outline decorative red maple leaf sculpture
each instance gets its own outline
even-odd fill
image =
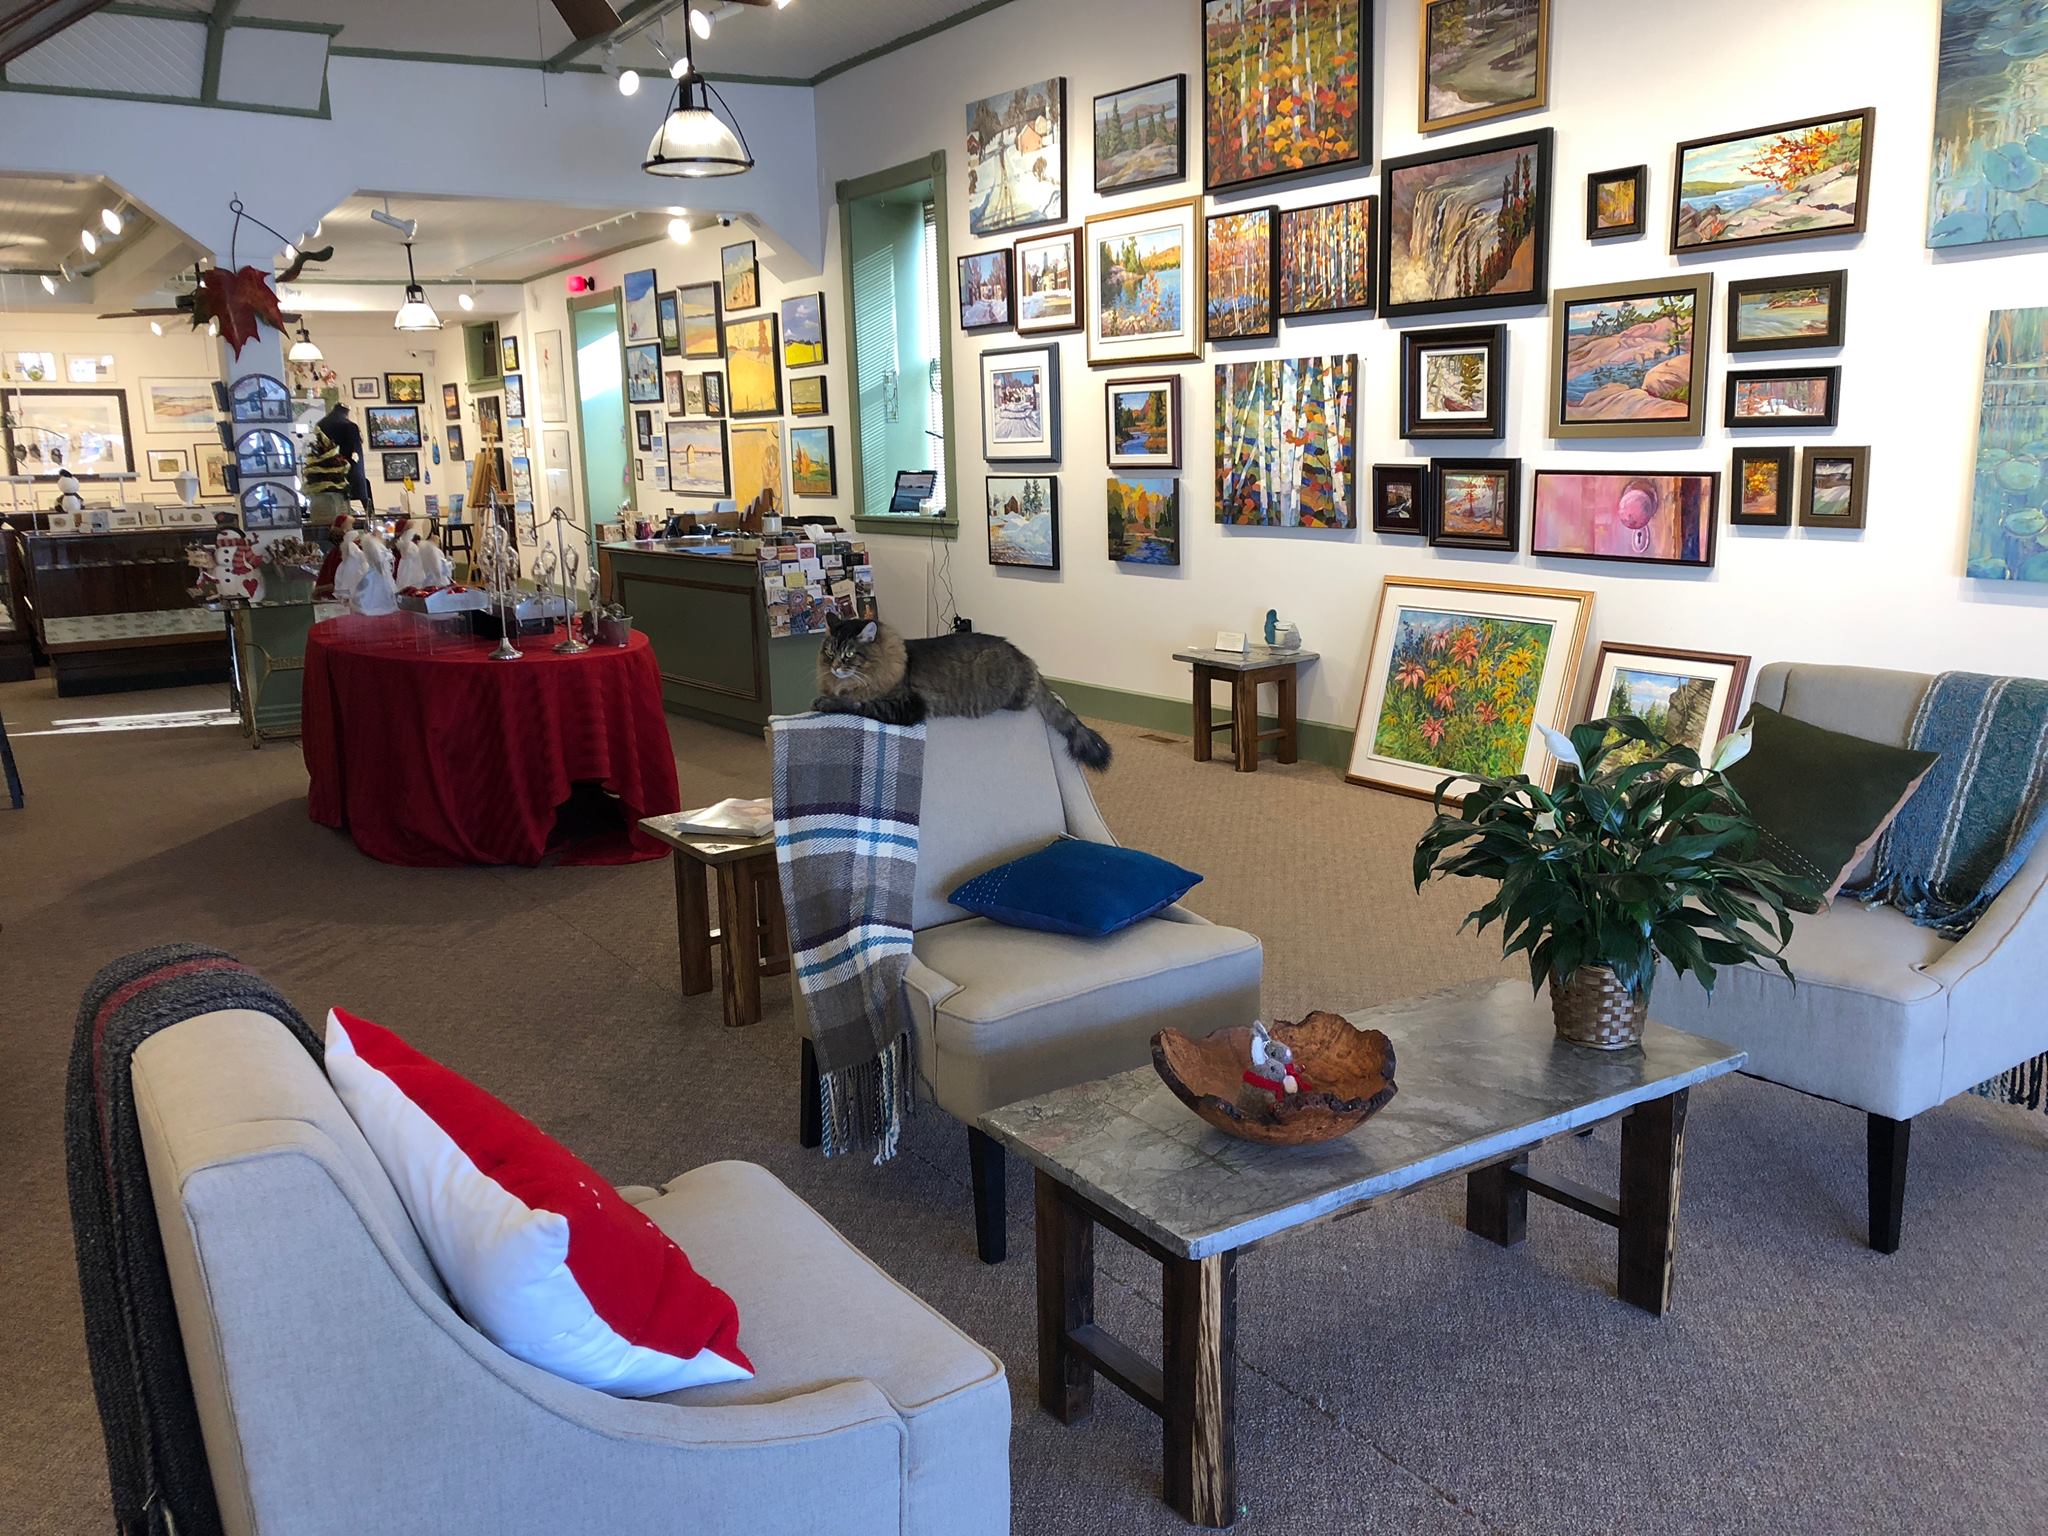
[[[231,271],[216,267],[201,275],[194,296],[193,325],[196,330],[217,319],[221,335],[237,358],[248,342],[257,338],[260,320],[279,332],[285,328],[277,297],[266,274],[255,267],[243,266]]]

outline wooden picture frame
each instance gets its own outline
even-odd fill
[[[1425,520],[1428,541],[1432,546],[1472,550],[1514,552],[1520,543],[1520,491],[1522,460],[1511,458],[1438,458],[1430,460]],[[1500,487],[1499,528],[1492,532],[1470,526],[1476,502],[1472,496],[1473,480],[1490,479]],[[1447,501],[1458,497],[1461,485],[1466,489],[1459,508],[1447,508]]]
[[[1647,165],[1639,165],[1589,173],[1586,185],[1585,236],[1591,242],[1637,237],[1645,234],[1647,226]],[[1605,187],[1626,185],[1630,188],[1629,201],[1633,216],[1623,217],[1602,210],[1600,194]]]
[[[1216,132],[1221,94],[1239,74],[1218,50],[1223,41],[1217,30],[1218,24],[1243,11],[1239,0],[1196,0],[1203,64],[1202,114],[1203,152],[1202,190],[1213,194],[1297,176],[1317,175],[1348,167],[1362,167],[1371,160],[1373,112],[1372,84],[1377,75],[1373,58],[1373,14],[1366,0],[1307,0],[1312,12],[1319,5],[1330,12],[1341,47],[1331,50],[1354,52],[1358,62],[1353,72],[1355,100],[1348,104],[1355,133],[1348,150],[1312,160],[1288,154],[1284,148],[1269,148],[1269,136],[1260,125],[1250,125],[1241,142],[1261,145],[1258,168],[1237,167],[1219,171]]]
[[[1372,469],[1372,490],[1371,529],[1375,534],[1425,537],[1429,465],[1425,462],[1413,464],[1377,464]],[[1400,499],[1393,496],[1396,491],[1406,492]]]
[[[1837,348],[1844,344],[1847,269],[1823,271],[1758,278],[1731,279],[1728,286],[1726,347],[1730,353],[1744,353]],[[1786,312],[1811,307],[1800,304],[1777,305],[1761,302],[1774,293],[1799,298],[1809,289],[1822,295],[1825,312],[1818,325]]]
[[[1796,477],[1796,451],[1793,447],[1737,445],[1732,449],[1727,519],[1732,527],[1788,527],[1792,525]]]
[[[1179,182],[1187,173],[1187,75],[1181,72],[1096,95],[1091,106],[1091,150],[1094,191],[1099,194],[1119,194],[1165,183]],[[1157,87],[1171,87],[1173,122],[1169,153],[1163,157],[1165,163],[1152,170],[1137,165],[1129,175],[1104,174],[1103,145],[1106,139],[1103,123],[1103,103],[1109,102],[1120,123],[1123,102],[1132,101],[1134,109],[1151,103],[1137,101],[1141,93],[1156,93]],[[1154,137],[1143,147],[1149,149],[1166,142]]]
[[[1114,378],[1104,380],[1106,459],[1112,469],[1177,469],[1181,467],[1182,433],[1180,378],[1179,374]],[[1147,395],[1164,400],[1164,443],[1156,447],[1118,447],[1119,394]]]
[[[1419,0],[1418,63],[1418,132],[1428,133],[1543,109],[1547,104],[1551,0],[1530,0],[1535,14],[1533,80],[1529,92],[1450,112],[1432,116],[1432,57],[1436,16],[1451,7],[1467,5],[1468,0]],[[1507,40],[1484,43],[1487,52],[1498,53]],[[1470,100],[1461,90],[1450,93],[1461,100]],[[1520,52],[1518,39],[1513,50]]]
[[[1625,669],[1707,682],[1711,688],[1701,721],[1699,740],[1673,742],[1696,750],[1703,762],[1709,760],[1718,741],[1736,729],[1743,710],[1744,690],[1752,658],[1748,655],[1635,644],[1603,639],[1590,672],[1577,723],[1609,717],[1613,685],[1609,678],[1610,661],[1617,673]],[[1644,717],[1632,709],[1624,712],[1639,720]],[[1667,669],[1653,665],[1660,662],[1678,664]],[[1628,668],[1630,660],[1651,664]]]
[[[1085,222],[1085,272],[1078,296],[1083,304],[1090,367],[1134,366],[1201,360],[1206,309],[1203,289],[1202,212],[1199,198],[1186,198],[1090,215]],[[1180,241],[1179,314],[1173,329],[1127,330],[1119,314],[1107,325],[1101,299],[1106,290],[1104,250],[1142,239],[1150,243],[1139,254],[1165,251],[1165,241]],[[1121,286],[1131,289],[1140,278]]]
[[[987,251],[962,254],[956,257],[956,300],[958,328],[964,333],[1011,328],[1013,323],[1015,287],[1011,248],[1005,247]]]
[[[1861,530],[1865,527],[1870,451],[1868,446],[1843,447],[1817,444],[1803,448],[1800,460],[1800,495],[1798,519],[1800,527]],[[1848,465],[1848,487],[1839,512],[1830,510],[1837,502],[1835,485],[1821,483],[1835,465]]]
[[[1796,428],[1833,427],[1838,424],[1841,368],[1836,365],[1813,367],[1741,371],[1730,369],[1725,376],[1724,425],[1729,430],[1783,430]],[[1792,384],[1807,380],[1818,381],[1823,404],[1817,409],[1759,412],[1769,384]]]
[[[1549,298],[1549,252],[1553,197],[1554,128],[1545,127],[1493,139],[1435,148],[1381,162],[1377,249],[1382,319],[1540,305]],[[1474,292],[1445,291],[1448,271],[1412,270],[1411,252],[1404,250],[1402,262],[1395,263],[1395,230],[1413,223],[1413,201],[1431,188],[1431,172],[1456,182],[1461,175],[1474,186],[1496,185],[1503,174],[1518,177],[1526,164],[1529,184],[1521,209],[1529,243],[1528,287],[1497,292],[1493,285],[1518,268],[1519,256],[1505,252],[1501,276]],[[1461,289],[1471,285],[1461,272],[1453,286]]]
[[[1867,221],[1875,109],[1866,107],[1684,141],[1675,147],[1671,196],[1670,252],[1674,255],[1745,248],[1805,239],[1863,234]],[[1857,125],[1856,186],[1852,212],[1846,221],[1761,231],[1731,238],[1686,238],[1685,215],[1692,213],[1695,232],[1702,226],[1701,208],[1687,208],[1685,193],[1688,156],[1699,157],[1701,173],[1717,178],[1725,172],[1711,164],[1711,151],[1725,147],[1737,157],[1760,152],[1742,148],[1748,141],[1772,138],[1781,141],[1763,153],[1776,154],[1787,163],[1778,176],[1757,176],[1752,185],[1779,184],[1781,192],[1830,168],[1822,164],[1804,177],[1793,174],[1811,157],[1825,157],[1832,149],[1814,144],[1815,135],[1851,122]],[[1748,217],[1769,200],[1767,194],[1734,210]],[[1825,206],[1838,208],[1845,200],[1839,188],[1829,191]],[[1739,166],[1746,173],[1758,162],[1750,161]],[[1727,185],[1715,179],[1707,184],[1718,189]]]
[[[1712,272],[1690,276],[1674,273],[1664,278],[1561,289],[1552,296],[1546,435],[1558,439],[1704,436],[1712,312]],[[1675,298],[1683,294],[1690,302],[1687,393],[1676,403],[1667,389],[1652,388],[1652,374],[1672,358],[1645,365],[1644,350],[1675,336],[1675,315],[1637,314],[1635,301]],[[1574,324],[1575,312],[1620,307],[1610,318],[1621,329],[1582,338]],[[1602,384],[1577,401],[1572,399],[1572,382],[1584,377],[1598,377],[1621,368],[1624,376]],[[1680,415],[1645,414],[1667,410],[1674,403],[1684,406]],[[1597,407],[1589,403],[1596,392],[1603,400]],[[1639,369],[1631,383],[1624,370]],[[1612,342],[1611,357],[1600,349]]]
[[[1539,557],[1605,561],[1623,564],[1711,568],[1715,562],[1721,472],[1632,468],[1622,470],[1583,468],[1536,470],[1530,504],[1530,554]]]
[[[1277,295],[1278,209],[1272,205],[1226,209],[1205,218],[1203,243],[1204,341],[1209,343],[1270,338],[1278,333]],[[1230,226],[1225,234],[1242,229],[1242,237],[1230,252],[1219,252],[1218,226]],[[1219,255],[1230,257],[1230,266],[1219,274]]]
[[[1408,439],[1441,438],[1497,440],[1505,435],[1507,379],[1507,327],[1497,324],[1401,332],[1400,436]],[[1482,402],[1477,410],[1462,414],[1432,406],[1432,401],[1452,399],[1447,380],[1431,381],[1438,371],[1430,366],[1440,357],[1477,352],[1485,356]],[[1469,377],[1462,371],[1455,387],[1469,388]]]

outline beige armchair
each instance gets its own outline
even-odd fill
[[[1000,1262],[1006,1251],[1004,1151],[974,1125],[988,1109],[1149,1062],[1151,1036],[1167,1024],[1196,1035],[1258,1016],[1263,950],[1252,934],[1212,924],[1178,905],[1107,938],[1091,939],[1006,927],[952,905],[947,894],[975,874],[1045,846],[1062,834],[1113,844],[1082,771],[1034,711],[931,720],[925,750],[912,962],[906,982],[920,1094],[967,1125],[979,1254],[986,1263]],[[804,1036],[801,1138],[806,1146],[818,1145],[816,1068],[800,992],[797,1025]]]

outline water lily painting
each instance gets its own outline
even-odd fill
[[[1203,0],[1205,187],[1211,191],[1364,161],[1369,137],[1365,81],[1369,79],[1370,23],[1362,0]]]
[[[972,236],[982,237],[1033,225],[1056,222],[1065,217],[1065,78],[1049,79],[969,103],[966,108],[969,226]]]
[[[2030,0],[1942,0],[1926,245],[1952,247],[2048,236],[2048,17]]]
[[[1226,524],[1338,529],[1355,527],[1356,478],[1355,455],[1358,359],[1354,353],[1320,357],[1247,361],[1216,366],[1216,521]]]
[[[1383,203],[1378,245],[1383,287],[1383,318],[1541,302],[1547,296],[1553,130],[1545,130],[1389,160],[1382,165]]]
[[[1677,253],[1862,232],[1867,217],[1868,153],[1875,113],[1868,108],[1682,143],[1677,147],[1673,186],[1671,251]]]
[[[1989,320],[1971,504],[1966,573],[1973,578],[1996,581],[2048,582],[2048,481],[2044,481],[2044,466],[2048,466],[2048,307],[1992,311]]]
[[[1708,331],[1711,323],[1711,275],[1559,290],[1552,302],[1552,354],[1548,431],[1553,437],[1700,436],[1704,431]]]

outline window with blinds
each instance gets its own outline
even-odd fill
[[[932,506],[934,514],[943,515],[946,510],[946,442],[944,434],[944,404],[939,349],[945,343],[939,305],[942,301],[936,205],[930,200],[923,205],[923,248],[920,256],[923,275],[922,305],[923,353],[929,360],[926,399],[926,427],[931,439],[931,467],[937,471]]]

